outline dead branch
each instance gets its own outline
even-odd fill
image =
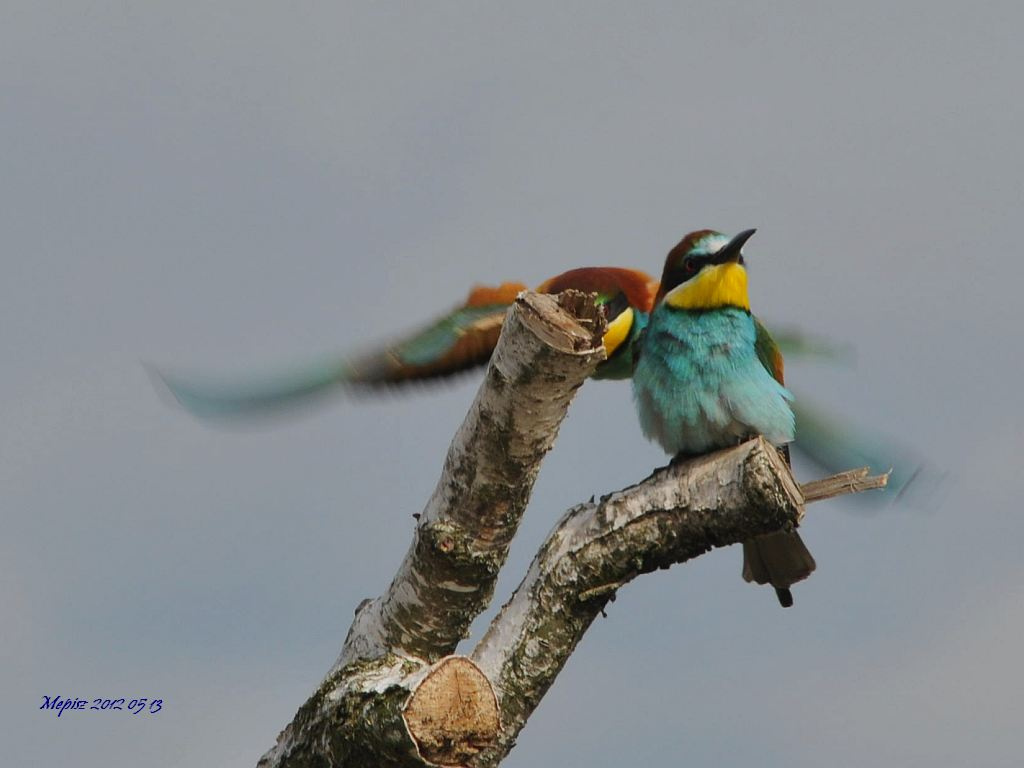
[[[884,485],[887,477],[867,478],[867,470],[854,470],[799,487],[776,450],[759,438],[732,449],[668,466],[636,485],[568,511],[544,543],[515,594],[501,610],[470,657],[450,656],[473,620],[490,602],[495,582],[530,495],[537,471],[576,390],[604,356],[600,338],[605,323],[590,300],[577,294],[554,298],[528,293],[520,296],[510,313],[477,398],[451,446],[439,484],[417,524],[414,541],[386,594],[359,607],[338,662],[260,762],[262,768],[350,766],[495,766],[509,753],[515,738],[593,620],[620,587],[637,576],[755,536],[799,524],[806,503]]]
[[[503,726],[498,745],[481,755],[475,766],[496,766],[511,748],[518,733],[556,677],[588,627],[619,588],[641,574],[683,562],[717,547],[727,546],[798,523],[803,514],[803,498],[784,461],[773,447],[758,438],[741,446],[665,467],[639,484],[569,510],[548,537],[510,601],[502,609],[471,656],[495,687]]]

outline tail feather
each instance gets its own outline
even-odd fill
[[[798,533],[791,531],[778,531],[743,542],[744,560],[742,577],[747,581],[762,584],[770,584],[775,588],[780,604],[784,607],[790,607],[794,601],[788,587],[808,577],[817,568],[814,559]]]
[[[776,587],[775,590],[777,597],[781,606],[785,608],[792,607],[793,603],[792,591],[788,588],[782,588]]]

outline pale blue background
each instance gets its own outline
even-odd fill
[[[243,429],[210,429],[156,397],[139,360],[214,373],[261,371],[386,339],[458,302],[473,281],[538,280],[577,264],[626,264],[658,272],[664,252],[691,228],[760,229],[748,248],[754,307],[766,317],[857,344],[856,368],[790,364],[793,386],[866,426],[900,436],[950,476],[922,501],[888,508],[840,501],[811,508],[804,532],[821,565],[788,612],[739,579],[740,552],[720,552],[630,585],[592,629],[523,734],[508,766],[740,765],[797,768],[1020,766],[1022,750],[1024,597],[1020,306],[1024,112],[1020,3],[678,3],[449,4],[10,2],[0,3],[0,660],[4,765],[252,766],[334,660],[357,602],[386,588],[439,472],[444,451],[475,391],[476,378],[404,398],[333,402],[306,416]],[[570,504],[641,478],[664,457],[639,434],[627,385],[589,384],[581,393],[544,468],[497,594],[506,597],[554,520]],[[160,715],[38,712],[42,694],[163,697]]]

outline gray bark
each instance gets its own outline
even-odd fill
[[[492,623],[471,657],[495,686],[502,723],[498,746],[485,752],[475,765],[496,766],[513,746],[515,738],[568,659],[589,625],[622,586],[641,574],[683,562],[715,548],[739,543],[757,535],[795,526],[803,516],[803,498],[784,461],[773,447],[758,438],[741,446],[666,467],[639,484],[567,511],[532,562],[527,575]]]
[[[522,295],[510,310],[478,395],[449,449],[441,479],[418,521],[413,542],[387,593],[361,607],[334,669],[394,652],[433,661],[452,653],[475,617],[489,605],[495,583],[530,496],[541,461],[553,443],[572,396],[605,357],[601,339],[606,324],[591,300],[579,293],[561,299],[573,312],[564,310],[552,296],[530,293]]]

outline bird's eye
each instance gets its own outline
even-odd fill
[[[683,265],[684,269],[688,274],[692,274],[696,272],[699,266],[698,259],[692,256],[684,258]]]

